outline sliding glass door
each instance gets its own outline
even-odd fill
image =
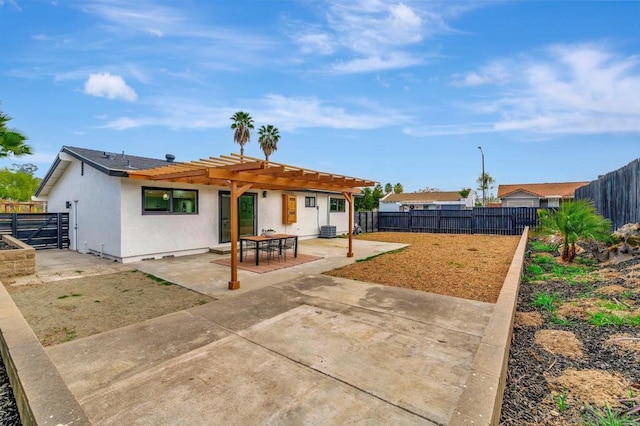
[[[239,236],[245,236],[256,235],[256,230],[257,206],[255,193],[245,193],[239,197],[238,204],[238,216]],[[220,230],[219,239],[220,243],[230,242],[231,238],[231,222],[230,203],[231,197],[230,192],[220,190],[219,195],[220,216],[219,229]]]

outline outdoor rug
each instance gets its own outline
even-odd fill
[[[238,262],[238,268],[241,269],[257,273],[265,273],[317,260],[322,259],[322,257],[310,255],[300,254],[296,257],[288,256],[286,262],[284,258],[278,259],[272,259],[268,264],[266,259],[260,259],[260,263],[257,267],[255,264],[255,258],[253,254],[251,254],[247,257],[245,257],[243,262]],[[213,263],[228,266],[231,264],[231,257],[220,259],[210,261]]]

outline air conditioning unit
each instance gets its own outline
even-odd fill
[[[324,226],[321,226],[321,228],[319,238],[335,238],[336,236],[336,226],[333,226],[328,225]]]

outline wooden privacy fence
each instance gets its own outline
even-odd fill
[[[0,213],[0,235],[5,234],[10,235],[31,246],[37,249],[52,248],[58,248],[60,249],[69,247],[69,213]]]
[[[505,235],[520,235],[526,226],[537,227],[537,208],[522,207],[514,208],[497,208],[478,207],[468,210],[414,210],[406,212],[378,212],[378,231],[445,233],[488,234]]]
[[[587,199],[592,201],[599,214],[611,221],[614,230],[628,223],[635,223],[640,222],[640,159],[638,159],[619,169],[600,177],[591,183],[575,190],[575,199]]]
[[[0,200],[0,212],[7,213],[42,213],[46,211],[46,202],[20,202],[4,200]]]

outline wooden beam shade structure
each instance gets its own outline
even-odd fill
[[[237,276],[238,259],[237,254],[238,231],[237,204],[238,198],[250,188],[271,190],[294,191],[312,190],[341,193],[349,204],[349,226],[348,235],[349,245],[347,257],[353,257],[352,242],[353,212],[353,195],[361,193],[361,188],[377,185],[375,181],[307,169],[236,154],[228,156],[212,157],[186,163],[169,163],[165,166],[140,170],[132,170],[128,172],[128,178],[135,179],[228,187],[231,193],[231,278],[228,289],[237,289],[240,285]]]

